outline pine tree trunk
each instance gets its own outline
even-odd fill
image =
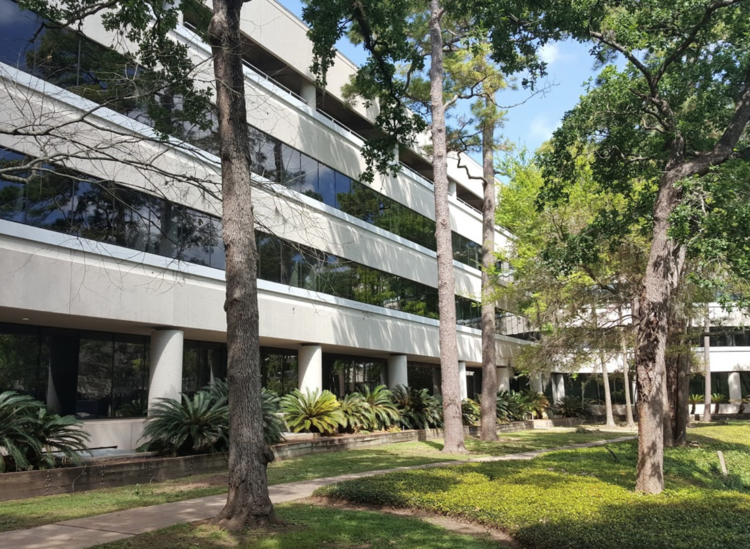
[[[634,428],[635,426],[632,409],[632,405],[630,381],[628,357],[627,347],[625,335],[625,330],[623,326],[623,318],[622,309],[619,310],[620,338],[621,353],[623,365],[623,373],[625,392],[626,422],[626,428]],[[635,322],[635,315],[633,315],[633,322]]]
[[[675,183],[679,178],[668,172],[662,179],[654,208],[654,220],[653,237],[644,279],[639,310],[639,322],[635,352],[636,372],[638,383],[638,399],[639,433],[636,490],[652,494],[661,493],[664,487],[663,468],[663,421],[666,377],[665,364],[670,303],[675,288],[681,276],[684,263],[684,248],[669,237],[669,217],[679,202],[680,192]]]
[[[495,341],[496,325],[495,305],[492,286],[489,274],[495,266],[495,226],[496,192],[494,181],[494,124],[487,123],[483,129],[483,183],[484,197],[482,207],[483,225],[482,276],[482,310],[481,314],[482,342],[482,377],[481,416],[481,441],[497,441],[497,374]]]
[[[711,406],[712,402],[711,372],[710,355],[710,337],[709,333],[710,329],[710,324],[708,304],[706,308],[705,333],[703,339],[705,374],[704,413],[701,421],[708,422],[712,420]]]
[[[614,420],[610,386],[608,372],[604,356],[600,352],[600,360],[602,375],[605,397],[605,412],[606,418],[605,425],[609,427],[615,427],[616,425]]]
[[[663,422],[663,434],[665,447],[671,447],[675,445],[675,441],[677,422],[677,411],[678,401],[677,401],[679,362],[680,357],[678,356],[668,356],[665,360],[666,381],[665,382],[665,408]]]
[[[237,530],[247,527],[260,527],[276,520],[268,491],[266,466],[274,457],[263,437],[261,379],[259,348],[259,320],[257,286],[257,255],[254,231],[254,218],[251,197],[251,166],[241,53],[240,22],[241,0],[213,0],[214,13],[209,29],[214,59],[219,124],[223,206],[223,237],[226,254],[226,297],[229,404],[229,487],[227,504],[214,520],[222,527]]]
[[[430,92],[432,127],[434,189],[437,253],[440,361],[444,418],[444,453],[465,453],[463,426],[462,422],[456,327],[455,286],[448,193],[446,125],[443,92],[443,43],[441,21],[443,12],[439,0],[431,0],[429,26],[431,47]]]
[[[689,405],[690,361],[690,352],[689,350],[681,354],[679,365],[677,384],[678,384],[677,395],[676,429],[674,436],[674,441],[675,445],[683,446],[687,444],[687,428],[690,422],[689,413]]]

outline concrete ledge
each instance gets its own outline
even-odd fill
[[[0,501],[76,492],[135,484],[147,484],[164,480],[214,472],[224,472],[227,468],[227,453],[216,453],[203,455],[166,458],[140,456],[121,460],[97,460],[80,467],[75,467],[0,474]],[[361,448],[386,444],[431,440],[443,437],[443,429],[412,430],[329,437],[312,437],[307,433],[305,439],[289,441],[272,446],[276,460],[283,460],[315,453]],[[535,429],[535,421],[524,421],[498,425],[498,432],[512,432]],[[465,435],[478,436],[479,427],[464,427]]]

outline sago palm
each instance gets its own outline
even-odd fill
[[[379,385],[371,391],[368,386],[361,386],[360,393],[365,403],[371,430],[377,430],[387,428],[394,424],[398,423],[400,416],[399,412],[392,400],[392,392],[384,385]]]
[[[477,424],[481,414],[480,405],[476,401],[467,398],[463,400],[461,404],[462,416],[462,421],[465,426],[473,426]]]
[[[281,408],[283,412],[288,426],[295,432],[306,431],[315,432],[325,435],[330,435],[336,433],[339,427],[345,421],[340,408],[340,404],[334,395],[326,390],[322,391],[316,390],[304,394],[297,390],[281,398]]]
[[[368,430],[371,428],[371,419],[368,413],[367,405],[363,397],[360,393],[355,392],[346,395],[340,402],[340,410],[342,414],[343,420],[341,427],[344,432],[355,433],[363,429]]]
[[[690,414],[693,415],[696,413],[696,408],[697,404],[701,404],[704,403],[704,395],[698,394],[691,394],[688,399],[690,406],[691,404],[691,409]]]
[[[34,436],[39,424],[39,411],[41,403],[26,395],[21,395],[13,391],[8,391],[0,394],[0,472],[5,472],[9,464],[14,470],[25,470],[31,467],[27,456],[42,454],[41,442]]]
[[[190,453],[202,453],[223,450],[228,446],[228,406],[225,398],[213,399],[206,391],[198,391],[192,398],[183,394],[180,401],[173,399],[161,399],[151,408],[142,437],[148,440],[146,447],[167,454],[176,455]]]
[[[73,416],[61,416],[54,414],[48,414],[44,408],[40,408],[38,415],[39,421],[33,434],[40,444],[41,452],[28,458],[38,468],[52,468],[57,466],[80,465],[83,459],[83,454],[90,453],[87,449],[86,444],[90,438],[89,434],[79,428],[84,423]]]

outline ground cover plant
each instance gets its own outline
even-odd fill
[[[445,549],[459,547],[463,549],[502,549],[496,541],[452,533],[440,527],[415,518],[397,517],[374,512],[345,510],[297,504],[275,506],[276,514],[288,524],[283,527],[242,532],[238,533],[221,530],[213,526],[184,524],[112,543],[96,546],[102,549],[156,549],[169,548],[214,549],[229,547],[240,549],[262,549],[266,548],[305,549],[312,547],[324,549],[385,549],[413,547],[423,549]]]
[[[467,446],[472,453],[467,455],[446,455],[441,453],[442,440],[382,445],[370,448],[307,455],[271,463],[268,470],[269,485],[334,476],[358,472],[473,458],[489,455],[501,455],[617,437],[623,434],[606,432],[576,433],[574,429],[551,429],[502,434],[498,443],[486,443],[467,437]],[[226,474],[209,474],[142,485],[134,485],[75,493],[0,502],[0,532],[30,527],[110,512],[218,494],[226,492]]]
[[[534,549],[599,549],[606,546],[624,549],[673,549],[750,547],[750,426],[741,422],[724,426],[698,426],[689,431],[691,446],[667,449],[665,459],[666,491],[660,496],[644,496],[634,492],[637,449],[635,442],[602,447],[554,452],[528,462],[473,463],[454,467],[394,473],[347,482],[319,490],[318,494],[357,502],[417,509],[465,518],[490,525],[508,532],[526,547]],[[717,450],[724,452],[730,473],[726,478],[720,473]]]

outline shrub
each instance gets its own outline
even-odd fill
[[[481,412],[479,403],[469,398],[463,400],[461,405],[462,413],[462,421],[464,425],[471,426],[476,425],[480,418]]]
[[[285,423],[279,415],[279,398],[276,393],[265,388],[262,388],[262,406],[264,439],[267,444],[275,444],[282,440],[283,433],[286,429]],[[228,404],[229,390],[227,381],[222,379],[217,379],[212,382],[201,389],[201,391],[207,392],[213,402],[217,402],[223,398]]]
[[[225,397],[214,398],[209,391],[200,390],[192,398],[183,394],[180,401],[173,399],[161,399],[151,408],[142,437],[149,441],[138,449],[154,450],[167,455],[182,455],[194,453],[205,453],[224,450],[228,447],[229,426],[227,401]]]
[[[568,395],[557,401],[551,410],[556,416],[568,418],[584,417],[588,415],[590,411],[587,401],[572,395]]]
[[[0,461],[0,472],[4,472],[9,468],[16,470],[24,470],[31,467],[27,457],[30,450],[39,453],[41,452],[41,444],[33,435],[38,420],[37,418],[39,407],[39,403],[29,396],[19,394],[12,391],[0,393],[0,447],[3,451]]]
[[[404,386],[397,386],[392,391],[392,398],[395,405],[401,415],[400,421],[403,426],[408,429],[423,429],[438,428],[443,426],[442,402],[440,398],[435,396],[430,395],[427,389],[415,389]]]
[[[527,397],[525,392],[505,391],[500,391],[497,395],[497,411],[498,419],[502,421],[521,421],[527,419],[527,416],[534,413],[534,403]]]
[[[719,414],[720,404],[728,402],[728,398],[726,395],[719,393],[714,393],[711,398],[712,402],[716,405],[714,414]]]
[[[691,409],[690,414],[694,415],[696,412],[696,405],[704,403],[704,395],[698,394],[691,394],[689,397],[689,404],[691,405]]]
[[[355,433],[361,430],[369,428],[370,422],[367,411],[367,407],[364,399],[361,394],[356,392],[346,395],[340,402],[340,408],[343,418],[340,428],[343,432]]]
[[[44,404],[28,396],[9,391],[0,395],[0,473],[10,469],[18,471],[36,468],[49,468],[57,466],[81,464],[81,454],[87,451],[85,443],[89,440],[89,435],[78,428],[82,422],[71,416],[60,416],[47,413]]]
[[[391,391],[387,389],[385,385],[379,385],[371,391],[368,386],[362,386],[360,393],[365,404],[369,424],[367,428],[370,430],[380,430],[388,428],[393,424],[397,424],[401,418],[398,410],[392,400],[392,395]]]
[[[547,398],[544,394],[538,392],[531,388],[530,388],[520,393],[520,398],[523,402],[522,406],[524,410],[530,412],[538,419],[543,418],[545,412],[550,406],[549,400]]]
[[[340,404],[334,395],[326,390],[321,392],[317,390],[303,394],[298,389],[281,398],[281,408],[283,412],[288,426],[295,432],[306,431],[315,432],[325,435],[331,435],[337,432],[339,426],[345,421],[340,408]]]
[[[29,460],[35,467],[40,469],[64,466],[77,466],[83,462],[82,454],[88,451],[85,444],[89,441],[89,434],[79,428],[82,422],[73,416],[61,416],[54,414],[49,414],[40,402],[38,414],[39,419],[34,432],[34,437],[39,441],[41,448],[41,453],[31,455]]]

